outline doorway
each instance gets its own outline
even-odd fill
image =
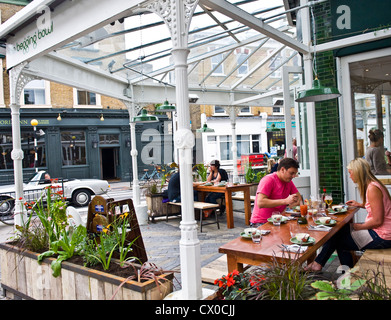
[[[117,171],[118,161],[118,152],[119,148],[110,147],[108,148],[101,148],[101,173],[102,179],[107,180],[113,180],[118,179]]]
[[[359,194],[356,186],[349,177],[347,166],[352,159],[365,156],[365,152],[369,142],[368,135],[368,131],[373,128],[380,128],[385,134],[385,143],[384,147],[389,149],[391,143],[389,134],[391,125],[390,119],[391,73],[391,48],[386,48],[373,51],[365,52],[349,56],[343,57],[337,59],[338,69],[340,72],[340,76],[339,88],[343,93],[340,99],[340,122],[342,141],[343,166],[344,170],[344,188],[346,196],[346,200],[353,199],[359,199]],[[360,210],[355,219],[359,222],[365,218],[366,214],[365,210]]]

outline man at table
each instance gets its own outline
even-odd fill
[[[266,222],[271,216],[274,211],[278,211],[283,212],[287,206],[295,206],[300,204],[300,195],[292,180],[297,174],[299,166],[296,160],[289,158],[284,158],[279,162],[277,171],[262,178],[257,189],[254,207],[250,221],[251,225],[256,227]]]

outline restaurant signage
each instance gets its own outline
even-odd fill
[[[391,27],[391,21],[389,17],[390,10],[391,8],[390,1],[378,0],[373,0],[369,2],[366,0],[330,0],[331,10],[332,36],[332,40],[337,40],[366,33],[371,32],[376,32]],[[367,43],[350,47],[343,48],[335,51],[337,56],[342,56],[359,52],[377,49],[389,46],[390,42],[390,38],[372,43]]]
[[[4,127],[11,126],[12,124],[12,120],[10,119],[0,119],[0,126]],[[31,120],[24,119],[20,120],[20,126],[27,126],[25,125],[31,126],[30,121]],[[38,126],[41,125],[49,125],[49,119],[40,119],[42,120],[38,120]]]

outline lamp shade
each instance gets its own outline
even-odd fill
[[[166,99],[162,105],[156,107],[156,111],[159,112],[172,112],[176,111],[176,107],[173,105],[169,104],[169,103]]]
[[[132,121],[135,122],[141,122],[145,123],[152,122],[157,122],[159,121],[158,117],[157,117],[153,115],[149,115],[145,109],[142,109],[140,115],[133,117]]]
[[[298,96],[296,100],[294,101],[299,102],[318,102],[332,99],[337,98],[341,95],[337,88],[331,87],[325,87],[321,86],[320,81],[316,78],[313,82],[313,87],[310,89],[298,92]]]
[[[203,127],[200,127],[202,128],[195,130],[198,132],[214,132],[214,129],[210,128],[208,128],[206,123],[204,123]]]

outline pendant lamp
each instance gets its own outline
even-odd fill
[[[341,95],[338,89],[334,87],[325,87],[321,86],[320,82],[317,77],[313,80],[313,85],[311,89],[306,90],[298,92],[298,96],[296,100],[294,101],[299,102],[317,102],[324,101],[332,99],[337,98]]]
[[[132,121],[135,122],[140,122],[147,123],[158,122],[159,120],[157,116],[151,115],[147,113],[147,110],[143,109],[142,109],[140,115],[133,117]]]
[[[200,127],[202,128],[195,130],[198,132],[214,132],[214,129],[210,128],[208,128],[206,123],[204,123],[203,127]]]
[[[176,111],[176,107],[173,105],[169,104],[169,103],[166,99],[162,105],[156,107],[156,111],[159,112],[174,112]]]

